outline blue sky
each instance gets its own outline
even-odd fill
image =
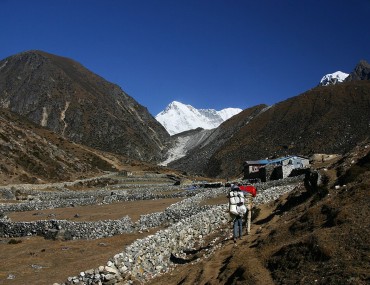
[[[253,0],[40,0],[0,0],[0,59],[28,50],[37,49],[76,60],[95,73],[116,84],[151,112],[154,116],[175,100],[200,108],[212,108],[218,110],[228,107],[248,108],[262,103],[270,105],[300,94],[317,85],[323,75],[337,71],[351,72],[361,58],[370,61],[370,31],[369,26],[370,0],[316,0]]]

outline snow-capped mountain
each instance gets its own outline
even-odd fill
[[[321,80],[319,85],[322,86],[334,85],[338,83],[343,82],[349,75],[349,74],[339,71],[323,76]]]
[[[223,122],[242,111],[242,109],[238,108],[226,108],[219,111],[212,109],[196,109],[190,105],[186,105],[178,101],[174,101],[168,105],[165,110],[156,115],[155,117],[158,122],[162,124],[169,134],[172,135],[180,133],[186,131],[198,128],[208,129],[212,129],[217,127]]]

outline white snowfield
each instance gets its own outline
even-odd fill
[[[158,122],[161,123],[170,135],[174,135],[182,132],[198,128],[208,129],[212,129],[218,127],[222,123],[233,116],[241,112],[243,110],[239,108],[226,108],[222,110],[218,111],[211,109],[196,109],[190,105],[186,105],[178,101],[174,101],[169,104],[165,110],[161,112],[155,117]]]
[[[326,86],[331,84],[335,84],[339,82],[342,82],[350,75],[348,74],[340,71],[336,71],[336,72],[329,74],[324,75],[320,81],[320,85]]]

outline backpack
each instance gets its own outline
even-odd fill
[[[233,191],[233,190],[229,192],[229,212],[232,214],[239,216],[243,216],[246,212],[245,199],[244,195],[242,191]]]

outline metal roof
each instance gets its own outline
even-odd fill
[[[269,160],[257,160],[255,161],[246,161],[247,164],[252,165],[265,165],[269,163]]]
[[[289,156],[281,157],[276,159],[270,160],[262,160],[250,161],[246,161],[244,162],[250,165],[263,165],[279,163],[285,160],[290,159],[297,159],[298,157],[300,158],[307,159],[307,158],[300,156],[295,155],[291,155]]]

